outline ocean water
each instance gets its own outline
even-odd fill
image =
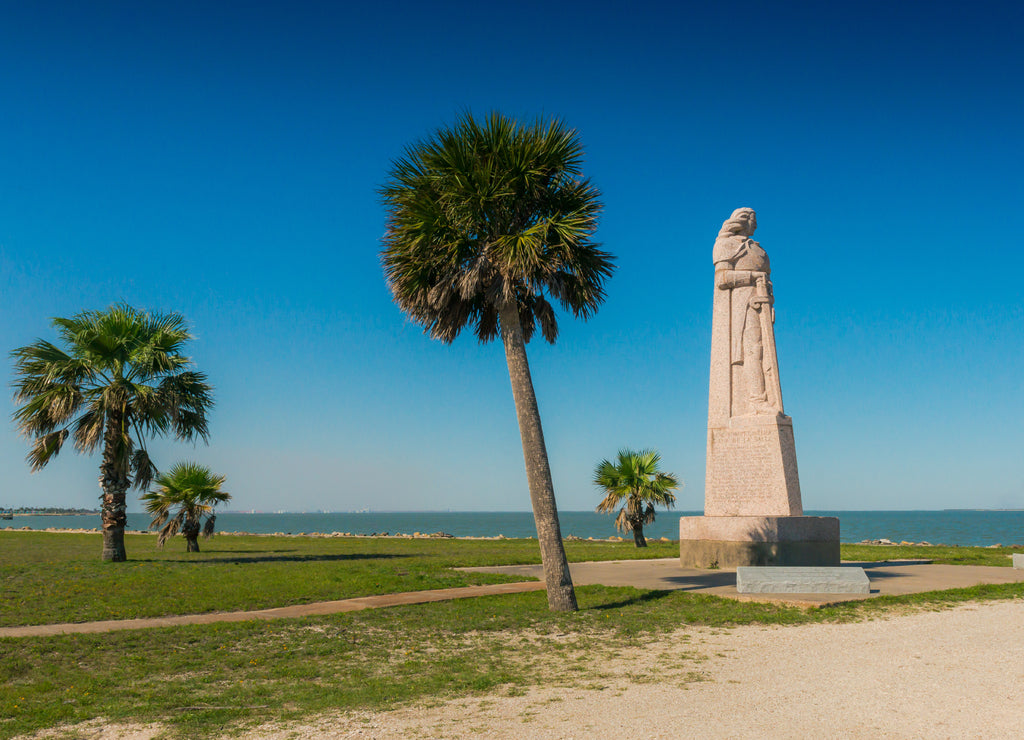
[[[216,527],[219,532],[288,533],[338,532],[356,534],[402,534],[443,532],[456,536],[498,536],[520,538],[536,536],[531,512],[404,512],[400,513],[224,513],[217,516]],[[934,544],[965,545],[1024,544],[1024,511],[950,510],[946,511],[808,511],[809,515],[840,517],[841,541],[846,542],[886,538],[895,541],[930,542]],[[563,536],[605,538],[617,534],[611,516],[588,511],[580,512],[566,511],[559,514]],[[0,528],[100,528],[100,515],[73,516],[17,516],[12,520],[0,520]],[[646,537],[678,539],[678,518],[702,512],[658,512],[656,523],[644,528]],[[151,517],[143,513],[129,513],[128,529],[146,529]]]

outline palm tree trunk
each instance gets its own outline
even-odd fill
[[[103,540],[102,560],[120,562],[127,560],[124,542],[124,531],[126,524],[126,493],[130,484],[127,472],[127,461],[124,449],[120,415],[111,413],[108,418],[105,433],[103,456],[100,469],[100,486],[103,493],[101,509]]]
[[[546,583],[549,608],[554,611],[574,611],[578,609],[570,572],[561,535],[550,469],[537,402],[527,359],[525,343],[516,305],[506,305],[500,309],[500,324],[520,431],[532,506],[534,514]]]
[[[643,532],[643,523],[633,523],[632,528],[634,539],[635,547],[639,548],[643,547],[647,547],[647,542]]]
[[[186,539],[187,546],[186,549],[187,552],[199,552],[198,538],[200,533],[200,526],[197,520],[187,519],[185,528],[183,526],[183,533]]]

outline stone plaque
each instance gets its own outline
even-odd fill
[[[799,593],[803,594],[822,593],[853,594],[870,594],[869,580],[863,567],[763,567],[745,566],[737,568],[737,592],[742,593]]]

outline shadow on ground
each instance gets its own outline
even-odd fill
[[[697,590],[718,587],[736,585],[736,575],[734,571],[717,571],[709,573],[697,575],[673,576],[663,576],[660,580],[666,583],[677,584],[677,590]]]
[[[653,590],[644,592],[634,597],[610,603],[606,603],[591,607],[595,611],[607,610],[648,603],[660,600],[668,596],[672,592],[664,590]]]
[[[205,553],[200,552],[195,559],[186,559],[171,561],[174,562],[192,564],[219,563],[232,563],[241,564],[267,562],[339,562],[361,560],[382,560],[415,557],[411,554],[403,554],[383,553],[379,554],[361,553],[333,554],[305,555],[267,555],[255,557],[222,556],[218,557],[205,557]]]

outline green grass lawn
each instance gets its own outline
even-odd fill
[[[1024,598],[1024,583],[897,597],[883,597],[820,610],[742,602],[696,594],[599,587],[577,587],[581,611],[567,615],[548,612],[544,592],[477,598],[302,619],[206,625],[39,638],[0,639],[0,739],[62,724],[103,718],[116,722],[162,722],[174,736],[209,737],[253,723],[294,719],[322,711],[385,708],[412,701],[423,703],[496,691],[515,695],[536,684],[600,688],[618,681],[660,681],[679,686],[700,679],[700,653],[659,644],[658,637],[683,625],[799,624],[868,618],[910,608],[939,608],[965,600]],[[69,621],[63,603],[74,595],[74,619],[178,613],[278,605],[327,598],[494,581],[498,578],[449,570],[450,566],[539,562],[536,540],[485,541],[258,537],[215,537],[199,555],[185,555],[182,542],[157,551],[151,537],[133,536],[128,540],[129,563],[100,563],[98,535],[0,532],[0,573],[6,624]],[[982,548],[916,548],[843,546],[844,559],[934,558],[949,562],[994,563],[1006,553]],[[675,556],[674,543],[638,551],[629,543],[568,542],[571,561]],[[626,647],[644,645],[646,659],[623,674],[614,659]]]
[[[217,536],[201,543],[202,552],[188,555],[180,537],[158,550],[155,535],[127,535],[128,563],[107,563],[100,561],[101,535],[0,531],[0,626],[90,621],[265,608],[377,594],[525,580],[520,576],[459,572],[453,566],[540,563],[539,546],[535,540],[487,540]],[[678,556],[677,544],[654,542],[646,549],[636,549],[631,542],[567,541],[566,548],[571,561],[664,557]]]
[[[659,646],[658,636],[684,625],[802,624],[822,621],[858,619],[911,605],[933,608],[965,599],[1024,598],[1024,586],[1017,584],[876,600],[820,610],[751,603],[678,592],[646,592],[628,588],[578,587],[581,611],[571,614],[549,613],[543,592],[477,598],[302,619],[137,630],[104,634],[0,640],[0,738],[100,717],[117,722],[163,722],[175,736],[197,737],[217,735],[224,729],[336,710],[389,708],[408,701],[426,702],[493,691],[514,694],[539,684],[601,688],[620,678],[682,685],[700,678],[700,653]],[[624,647],[644,645],[646,658],[626,675],[609,668]]]
[[[158,550],[155,535],[128,535],[126,543],[130,560],[124,564],[100,562],[101,535],[0,531],[0,626],[105,620],[265,608],[377,594],[524,580],[519,576],[452,571],[452,567],[540,563],[537,541],[524,539],[492,540],[222,536],[201,543],[202,553],[187,554],[181,537]],[[945,563],[1010,566],[1012,548],[920,547],[842,545],[843,560],[870,560],[926,558]],[[652,542],[648,548],[638,549],[630,542],[583,541],[566,541],[570,561],[671,557],[678,555],[677,543]]]
[[[960,565],[976,565],[1010,567],[1012,563],[1011,554],[1023,552],[1020,547],[965,547],[940,545],[936,546],[885,546],[850,544],[842,544],[841,549],[842,560],[855,561],[869,561],[907,559],[930,559],[937,563]]]

